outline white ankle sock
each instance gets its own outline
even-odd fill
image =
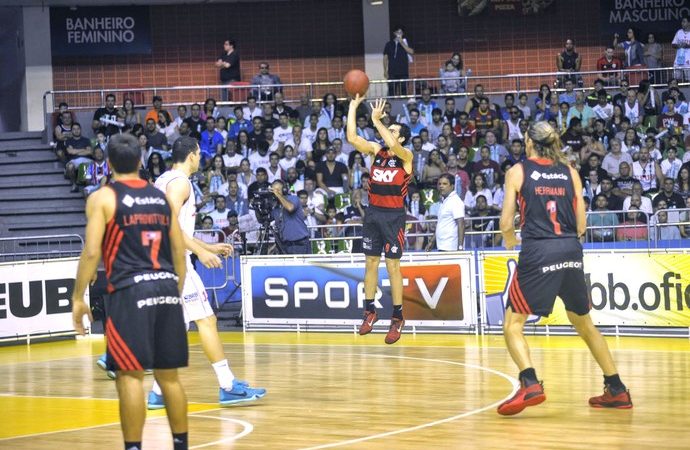
[[[157,395],[162,395],[162,391],[158,383],[154,380],[153,386],[152,387],[152,391]]]
[[[224,389],[231,389],[235,378],[228,364],[227,359],[225,359],[211,364],[216,374],[220,387]]]

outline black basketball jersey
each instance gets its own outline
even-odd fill
[[[370,170],[369,191],[369,205],[381,208],[405,210],[404,200],[407,195],[408,189],[408,185],[411,175],[406,172],[404,168],[404,161],[386,147],[383,147],[375,156]]]
[[[176,278],[173,267],[171,245],[169,235],[171,211],[164,194],[144,180],[128,180],[113,183],[109,185],[116,193],[116,213],[107,224],[102,249],[103,259],[106,273],[107,287],[109,293],[138,283],[162,279]]]
[[[576,203],[575,189],[569,168],[563,164],[541,159],[527,159],[521,163],[524,175],[522,187],[518,195],[521,223],[521,235],[523,240],[534,239],[568,238],[577,237],[577,229],[575,209]]]

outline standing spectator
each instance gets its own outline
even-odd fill
[[[575,51],[573,39],[566,39],[564,51],[557,55],[556,60],[556,64],[558,72],[565,72],[573,74],[580,71],[581,65],[581,56]],[[581,84],[581,77],[578,75],[569,75],[559,79],[559,84],[563,85],[565,81],[570,80],[573,84],[576,83]]]
[[[263,62],[259,64],[259,73],[252,78],[251,83],[253,85],[261,86],[254,89],[253,96],[257,98],[261,101],[272,101],[275,92],[282,92],[282,86],[271,86],[274,85],[281,85],[282,83],[279,76],[269,72],[270,68],[268,62]]]
[[[454,187],[455,183],[454,177],[444,173],[439,179],[437,185],[441,198],[436,228],[426,248],[429,252],[434,246],[441,251],[452,251],[463,250],[464,236],[464,226],[465,210],[464,203],[457,194]]]
[[[687,17],[683,17],[681,23],[681,28],[676,33],[672,41],[672,47],[677,49],[673,66],[677,70],[674,70],[674,78],[681,79],[690,80],[690,19]]]
[[[201,137],[199,145],[201,150],[202,162],[202,167],[205,166],[205,161],[217,154],[222,154],[223,142],[223,136],[215,128],[215,119],[209,116],[206,120],[206,129],[201,133]]]
[[[224,41],[223,46],[223,52],[215,63],[215,66],[220,69],[219,72],[220,83],[225,85],[242,80],[241,79],[240,62],[240,58],[235,48],[236,44],[234,40],[229,39]],[[228,90],[223,89],[221,93],[221,99],[226,102],[229,99]]]
[[[661,67],[662,59],[662,46],[656,42],[654,33],[649,33],[647,39],[647,43],[644,47],[643,53],[645,64],[648,69],[655,69]],[[656,84],[658,78],[656,71],[650,70],[649,73],[649,80]]]
[[[618,82],[618,75],[615,71],[623,68],[622,62],[614,56],[614,48],[611,46],[607,46],[604,55],[597,60],[597,70],[601,72],[598,76],[598,79],[608,86],[615,86]]]
[[[147,112],[145,119],[144,119],[146,123],[150,118],[157,122],[158,120],[159,113],[164,113],[167,117],[167,122],[172,122],[173,121],[172,117],[167,110],[162,108],[163,100],[161,96],[155,95],[152,100],[153,108]]]
[[[115,107],[115,103],[116,99],[115,95],[111,93],[106,95],[105,106],[96,110],[93,117],[92,123],[92,127],[94,134],[99,131],[102,131],[108,137],[119,132],[119,128],[117,125],[117,115],[118,111]],[[157,114],[155,118],[157,122]]]
[[[90,140],[82,136],[81,131],[81,127],[79,123],[72,123],[71,137],[65,143],[66,149],[65,153],[66,163],[66,175],[72,184],[71,192],[78,192],[78,187],[76,183],[77,174],[79,166],[83,163],[92,164],[93,151]]]
[[[409,46],[406,38],[404,38],[404,30],[399,26],[393,27],[393,37],[385,46],[383,52],[383,60],[384,78],[391,80],[409,79],[409,66],[411,55],[414,55],[414,49]],[[393,82],[388,85],[388,96],[403,95],[407,95],[407,89],[406,82]]]
[[[619,42],[619,33],[614,33],[613,48],[619,47],[623,48],[625,52],[625,67],[629,68],[635,66],[639,66],[644,64],[644,55],[643,46],[637,39],[637,32],[632,28],[628,28],[626,32],[628,41]]]

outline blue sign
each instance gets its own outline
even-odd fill
[[[89,56],[122,55],[151,54],[150,9],[146,6],[128,6],[126,7],[88,7],[68,8],[54,7],[50,9],[51,39],[52,56]]]

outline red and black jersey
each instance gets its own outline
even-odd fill
[[[577,227],[575,210],[576,204],[575,191],[570,171],[566,165],[543,159],[527,159],[521,163],[523,169],[524,179],[518,198],[521,224],[521,235],[523,240],[536,239],[568,238],[577,237]]]
[[[398,157],[385,146],[375,156],[374,161],[371,165],[369,187],[369,205],[380,208],[405,210],[404,200],[408,192],[408,183],[411,175],[406,172],[404,168],[404,161]]]
[[[116,193],[116,210],[114,216],[107,224],[102,249],[103,258],[106,274],[108,293],[142,282],[163,279],[175,278],[169,234],[171,217],[171,211],[164,194],[144,180],[126,180],[108,185]]]

